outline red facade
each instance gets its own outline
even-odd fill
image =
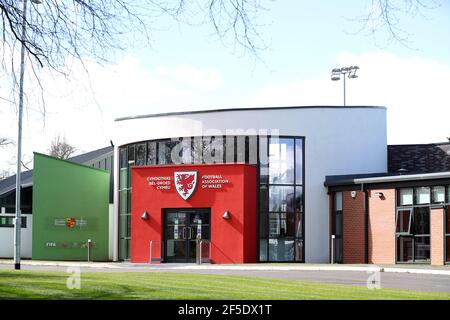
[[[152,257],[161,258],[164,254],[161,249],[164,241],[164,233],[165,213],[167,209],[196,208],[210,208],[210,223],[211,263],[252,263],[257,261],[256,230],[257,226],[256,213],[256,166],[241,164],[210,164],[208,165],[177,165],[137,167],[132,167],[132,207],[131,230],[131,262],[149,262],[150,254],[150,241],[154,241]],[[196,172],[196,184],[192,187],[192,177],[190,177],[186,189],[178,192],[175,183],[174,172]],[[230,219],[224,219],[223,214],[228,211]],[[147,211],[148,220],[142,217]]]

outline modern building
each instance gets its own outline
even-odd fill
[[[212,261],[229,263],[248,262],[329,262],[329,216],[327,188],[323,184],[328,175],[386,172],[387,168],[386,109],[382,107],[327,107],[322,106],[215,110],[149,115],[116,119],[115,143],[115,194],[117,229],[117,260],[148,261],[151,249],[163,261],[178,260],[189,261],[196,250],[192,245],[195,234],[196,216],[202,216],[201,221],[209,224],[201,227],[202,233],[210,236]],[[177,193],[177,177],[178,173],[196,173],[197,186],[187,200]],[[225,180],[218,189],[204,189],[204,180]],[[171,189],[156,190],[152,184],[157,178]],[[225,248],[227,241],[237,241],[229,250]],[[225,212],[229,212],[230,220],[223,219]],[[157,245],[150,249],[150,241]],[[227,230],[237,230],[237,235]],[[239,193],[244,185],[245,193]]]
[[[110,199],[113,209],[108,221],[110,257],[113,261],[150,262],[194,262],[197,258],[214,263],[286,262],[325,263],[423,263],[441,265],[450,262],[450,217],[448,211],[450,200],[450,143],[415,145],[387,145],[386,108],[371,106],[312,106],[300,107],[225,109],[132,116],[116,119],[112,140],[115,146],[92,152],[99,157],[79,156],[91,159],[84,164],[104,167],[111,170]],[[13,212],[14,204],[5,201],[5,194],[13,200],[14,184],[0,181],[0,207],[8,206],[7,213]],[[23,180],[27,187],[32,187],[31,178]],[[37,229],[32,233],[44,232]]]
[[[13,257],[14,249],[13,238],[14,232],[15,198],[16,176],[14,175],[0,181],[0,241],[2,244],[0,247],[0,258],[9,258]],[[32,258],[33,226],[35,224],[33,220],[33,170],[28,170],[21,173],[21,206],[22,218],[21,241],[21,254],[23,258]],[[113,200],[113,157],[114,149],[112,145],[107,147],[72,157],[67,161],[72,163],[105,170],[111,173],[110,178],[109,202],[112,204]],[[35,233],[46,233],[42,230],[36,230]],[[66,170],[65,173],[70,176],[70,172]],[[61,180],[64,181],[64,176],[61,176]]]
[[[394,145],[388,147],[390,173],[385,173],[333,176],[327,176],[325,183],[330,193],[330,233],[335,237],[330,241],[334,246],[332,258],[335,262],[346,263],[367,263],[384,264],[407,263],[422,263],[440,265],[450,262],[450,143],[407,145]]]

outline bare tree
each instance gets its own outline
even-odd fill
[[[434,0],[371,0],[369,6],[367,14],[351,19],[360,23],[361,23],[361,28],[356,32],[359,33],[365,31],[374,36],[380,32],[387,36],[387,43],[397,42],[406,47],[411,48],[411,36],[413,35],[406,30],[401,26],[402,19],[420,16],[425,18],[424,12],[428,10],[439,8],[440,4]]]
[[[0,147],[4,147],[10,145],[14,144],[12,143],[14,142],[10,139],[6,138],[1,138],[0,136]]]
[[[68,159],[76,150],[76,148],[68,143],[66,140],[65,136],[61,137],[62,136],[58,135],[52,140],[50,148],[49,151],[49,155],[60,159]]]
[[[28,1],[27,12],[23,10],[23,1],[13,0],[0,0],[1,23],[0,27],[4,45],[8,46],[12,52],[17,51],[24,44],[28,61],[32,64],[34,70],[38,67],[48,67],[61,72],[66,59],[71,56],[81,60],[87,56],[102,62],[108,61],[108,55],[111,50],[127,48],[136,44],[136,35],[149,41],[152,33],[157,27],[158,20],[168,15],[178,22],[188,24],[201,24],[210,23],[218,36],[223,40],[230,35],[235,41],[253,53],[257,53],[259,37],[254,20],[258,10],[262,9],[258,0],[198,0],[190,1],[180,0],[172,1],[150,0],[82,0],[62,1],[58,0]],[[7,60],[3,55],[3,68],[10,71],[16,62]]]

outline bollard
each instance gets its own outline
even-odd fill
[[[88,247],[87,245],[88,251],[88,257],[87,261],[90,262],[91,260],[91,239],[88,239]]]
[[[331,264],[335,264],[334,263],[335,254],[334,249],[335,235],[332,235],[331,238]]]

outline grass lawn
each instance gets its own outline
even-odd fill
[[[450,293],[431,293],[412,291],[386,289],[370,290],[364,287],[326,284],[302,281],[221,275],[210,275],[167,273],[123,273],[113,272],[81,273],[81,289],[68,290],[66,284],[69,274],[62,272],[0,270],[0,300],[5,299],[219,299],[266,299],[270,300],[279,299],[434,299],[450,299]]]

